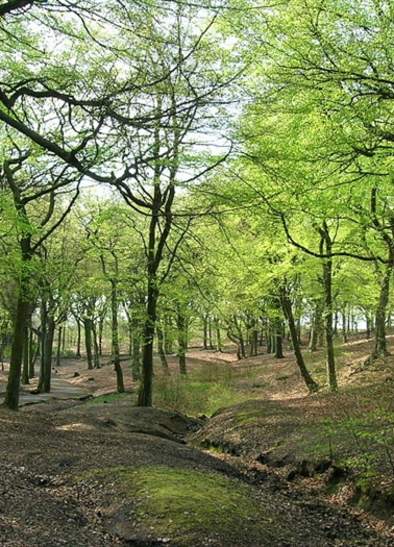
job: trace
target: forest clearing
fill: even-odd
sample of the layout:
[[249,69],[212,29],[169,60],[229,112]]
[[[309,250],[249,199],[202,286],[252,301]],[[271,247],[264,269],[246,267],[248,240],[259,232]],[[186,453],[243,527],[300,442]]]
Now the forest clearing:
[[394,4],[389,0],[196,0],[0,0],[0,547],[212,546],[223,547],[394,546],[394,126]]

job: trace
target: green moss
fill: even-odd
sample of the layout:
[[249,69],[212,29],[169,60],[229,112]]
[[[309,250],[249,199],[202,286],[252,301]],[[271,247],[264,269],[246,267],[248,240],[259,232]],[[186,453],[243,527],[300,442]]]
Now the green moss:
[[264,513],[251,487],[239,481],[214,472],[205,472],[161,466],[143,466],[135,469],[123,468],[112,468],[96,473],[101,477],[105,476],[117,484],[124,496],[135,503],[136,509],[135,513],[139,526],[144,526],[159,537],[169,537],[181,545],[196,545],[204,536],[225,538],[229,544],[261,544],[262,538],[267,545],[272,538],[278,539],[278,531],[280,524],[273,519],[271,511],[269,517],[264,518]]

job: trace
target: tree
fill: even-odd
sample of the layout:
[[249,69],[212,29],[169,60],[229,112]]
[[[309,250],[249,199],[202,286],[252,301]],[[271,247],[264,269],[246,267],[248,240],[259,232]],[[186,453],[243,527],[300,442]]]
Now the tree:
[[12,195],[16,216],[16,228],[18,232],[19,260],[18,298],[16,307],[13,342],[11,353],[11,361],[6,393],[5,405],[9,408],[14,410],[18,409],[19,387],[22,367],[24,342],[26,335],[32,301],[31,275],[34,270],[33,259],[36,254],[40,252],[44,243],[66,218],[79,193],[79,185],[74,189],[71,199],[66,203],[62,212],[55,215],[56,198],[66,187],[76,182],[75,178],[70,177],[67,168],[61,168],[55,163],[50,163],[48,168],[43,166],[44,157],[41,153],[35,154],[31,151],[23,152],[16,142],[5,140],[9,147],[13,145],[16,150],[15,154],[5,152],[5,156],[0,174],[4,185],[7,185]]

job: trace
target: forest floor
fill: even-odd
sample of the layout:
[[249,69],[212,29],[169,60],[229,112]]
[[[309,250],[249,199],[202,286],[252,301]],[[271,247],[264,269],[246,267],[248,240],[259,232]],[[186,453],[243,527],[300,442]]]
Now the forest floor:
[[[188,378],[178,377],[176,359],[170,358],[171,376],[163,376],[157,363],[155,406],[164,410],[133,408],[135,393],[127,363],[123,363],[128,394],[116,395],[114,370],[110,365],[88,372],[85,361],[65,359],[54,373],[54,382],[59,388],[49,400],[23,406],[18,414],[0,409],[0,545],[6,547],[44,546],[95,547],[116,545],[227,546],[394,546],[394,470],[392,463],[394,456],[394,359],[389,358],[364,371],[362,365],[372,343],[354,340],[336,348],[341,392],[334,396],[325,390],[323,353],[305,354],[310,369],[323,387],[317,395],[308,397],[298,376],[291,353],[279,361],[266,354],[237,362],[231,349],[223,353],[195,350],[188,353]],[[0,374],[0,385],[5,383],[6,371]]]

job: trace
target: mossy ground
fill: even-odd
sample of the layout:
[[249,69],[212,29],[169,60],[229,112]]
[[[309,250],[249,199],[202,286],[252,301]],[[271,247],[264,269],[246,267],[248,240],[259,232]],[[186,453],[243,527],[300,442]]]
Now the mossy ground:
[[285,541],[287,535],[283,529],[283,522],[279,522],[274,516],[275,512],[271,508],[266,516],[253,488],[239,480],[215,472],[185,469],[166,466],[141,466],[136,468],[118,467],[98,471],[93,474],[104,482],[108,480],[115,484],[126,500],[131,500],[134,505],[133,510],[137,530],[145,529],[155,537],[167,538],[173,544],[187,546],[210,544],[217,545],[261,545],[278,544],[279,536]]
[[328,477],[322,477],[322,490],[328,495],[341,496],[340,489],[350,489],[347,498],[358,507],[393,523],[394,506],[394,386],[390,383],[366,386],[348,387],[338,394],[320,393],[309,398],[283,401],[249,401],[224,410],[213,418],[203,429],[196,433],[193,440],[197,445],[221,447],[225,453],[231,450],[232,446],[239,447],[246,458],[256,458],[276,469],[286,477],[290,471],[302,469],[301,462],[307,462],[308,474],[314,472],[322,462],[332,461],[335,466],[343,470],[339,484],[332,485]]

